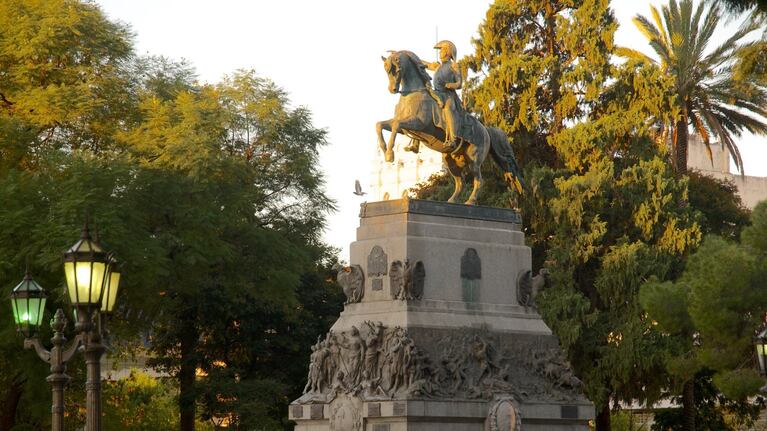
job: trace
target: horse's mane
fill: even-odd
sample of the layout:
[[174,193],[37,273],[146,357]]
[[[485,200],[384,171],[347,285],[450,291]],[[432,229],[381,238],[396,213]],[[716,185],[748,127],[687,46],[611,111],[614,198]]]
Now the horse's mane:
[[405,50],[403,50],[398,52],[412,62],[415,68],[422,80],[425,85],[431,81],[431,77],[426,71],[426,67],[415,53]]

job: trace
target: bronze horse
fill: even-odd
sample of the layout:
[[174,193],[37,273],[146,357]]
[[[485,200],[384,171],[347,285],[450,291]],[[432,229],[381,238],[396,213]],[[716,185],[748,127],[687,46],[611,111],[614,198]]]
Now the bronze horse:
[[[389,92],[401,94],[395,109],[394,118],[376,123],[379,146],[384,151],[387,163],[395,161],[393,151],[396,135],[400,133],[423,143],[429,148],[442,154],[443,160],[455,183],[455,190],[447,202],[455,202],[463,187],[463,174],[470,174],[473,178],[473,190],[465,204],[473,205],[477,203],[478,192],[483,182],[480,167],[489,153],[504,173],[504,178],[509,186],[522,193],[521,175],[511,146],[505,133],[499,129],[485,126],[473,116],[468,114],[464,116],[463,140],[460,146],[452,151],[444,146],[445,134],[442,111],[431,93],[431,79],[417,55],[409,51],[395,51],[387,58],[382,57],[389,81]],[[391,131],[388,147],[383,137],[383,130]]]

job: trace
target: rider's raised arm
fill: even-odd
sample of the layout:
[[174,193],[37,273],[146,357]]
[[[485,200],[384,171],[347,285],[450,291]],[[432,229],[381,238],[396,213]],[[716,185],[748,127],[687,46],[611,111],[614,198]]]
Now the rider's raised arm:
[[439,62],[429,62],[422,60],[421,61],[421,62],[425,67],[431,71],[435,71],[439,68],[440,64]]

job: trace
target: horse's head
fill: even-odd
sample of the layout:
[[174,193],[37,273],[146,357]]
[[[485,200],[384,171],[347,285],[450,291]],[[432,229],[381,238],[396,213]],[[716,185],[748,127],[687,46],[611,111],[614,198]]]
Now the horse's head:
[[388,89],[393,94],[398,93],[399,91],[401,81],[400,52],[390,51],[389,58],[381,57],[384,63],[384,67],[389,79],[389,84]]
[[425,70],[425,66],[415,53],[408,51],[389,51],[391,55],[387,58],[382,57],[389,80],[389,91],[392,93],[401,93],[406,94],[413,91],[421,90],[430,82],[431,78]]

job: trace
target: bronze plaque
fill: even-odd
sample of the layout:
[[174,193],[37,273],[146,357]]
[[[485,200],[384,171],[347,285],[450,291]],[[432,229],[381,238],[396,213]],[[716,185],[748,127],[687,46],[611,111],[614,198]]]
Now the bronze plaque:
[[322,419],[324,416],[324,405],[313,404],[315,405],[311,405],[311,409],[310,416],[311,419]]
[[295,418],[302,418],[303,416],[303,406],[301,405],[293,405],[292,407],[291,405],[292,411],[292,416]]
[[577,419],[578,417],[578,406],[574,405],[562,405],[561,408],[561,418],[566,419]]
[[401,402],[395,402],[393,405],[393,416],[405,416],[407,411],[406,404],[407,403]]
[[388,424],[374,424],[372,428],[372,431],[390,431],[390,425]]
[[368,258],[368,263],[367,267],[368,277],[372,277],[381,276],[387,275],[388,267],[387,255],[386,255],[381,247],[377,245],[372,248],[372,249]]
[[372,280],[372,290],[375,291],[379,291],[383,290],[383,279],[379,278],[377,278]]
[[481,279],[481,261],[476,250],[473,248],[467,248],[461,259],[461,278],[468,280],[476,280]]
[[380,403],[371,403],[369,404],[368,405],[368,417],[380,417],[381,415],[381,407]]

